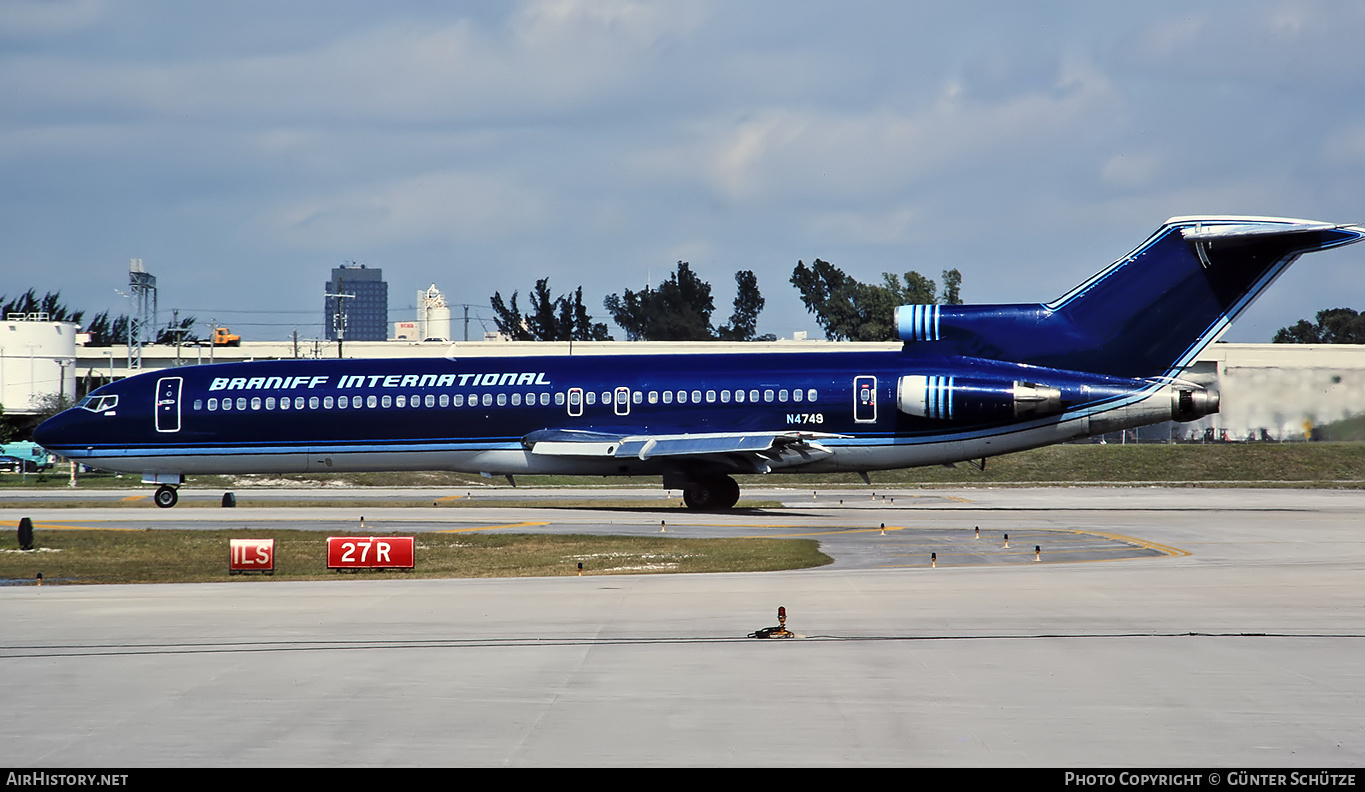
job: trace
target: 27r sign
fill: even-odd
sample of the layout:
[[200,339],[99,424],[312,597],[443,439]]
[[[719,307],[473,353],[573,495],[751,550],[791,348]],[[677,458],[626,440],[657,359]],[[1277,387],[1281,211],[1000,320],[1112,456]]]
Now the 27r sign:
[[329,569],[413,569],[415,565],[415,537],[327,537],[327,565]]

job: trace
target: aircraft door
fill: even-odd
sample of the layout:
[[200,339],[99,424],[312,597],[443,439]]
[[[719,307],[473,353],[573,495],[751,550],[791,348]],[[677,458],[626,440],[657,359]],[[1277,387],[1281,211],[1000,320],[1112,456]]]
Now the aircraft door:
[[630,414],[630,401],[631,397],[630,388],[624,386],[615,388],[614,404],[615,414],[623,416]]
[[856,423],[874,423],[876,419],[876,376],[857,376],[854,381],[854,417]]
[[568,415],[575,417],[582,416],[584,403],[584,392],[582,388],[569,388],[568,393],[567,403]]
[[155,417],[156,431],[161,432],[178,432],[180,428],[180,396],[183,379],[179,377],[166,377],[158,380],[156,394]]

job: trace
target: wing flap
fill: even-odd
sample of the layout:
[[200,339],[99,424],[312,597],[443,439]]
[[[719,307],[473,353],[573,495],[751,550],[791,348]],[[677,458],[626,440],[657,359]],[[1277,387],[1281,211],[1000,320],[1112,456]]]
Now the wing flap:
[[792,432],[704,433],[660,435],[618,435],[607,433],[570,430],[543,430],[526,435],[523,442],[533,454],[553,456],[654,459],[668,457],[699,457],[711,455],[740,455],[751,457],[756,464],[779,467],[802,463],[829,456],[834,453],[817,441],[823,438],[838,438],[847,436],[826,433]]

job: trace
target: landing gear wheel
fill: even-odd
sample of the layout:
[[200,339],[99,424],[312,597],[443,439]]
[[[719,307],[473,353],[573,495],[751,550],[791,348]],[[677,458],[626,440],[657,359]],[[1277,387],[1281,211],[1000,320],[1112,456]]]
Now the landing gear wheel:
[[737,503],[740,493],[739,485],[728,475],[689,482],[683,489],[683,499],[688,508],[700,511],[717,511],[731,508]]
[[169,508],[175,506],[178,501],[178,494],[176,489],[168,485],[163,485],[156,490],[154,496],[154,500],[157,506],[163,508]]
[[722,508],[733,508],[737,503],[740,497],[740,488],[737,482],[728,476],[721,479],[724,486],[724,490],[722,502],[723,504]]

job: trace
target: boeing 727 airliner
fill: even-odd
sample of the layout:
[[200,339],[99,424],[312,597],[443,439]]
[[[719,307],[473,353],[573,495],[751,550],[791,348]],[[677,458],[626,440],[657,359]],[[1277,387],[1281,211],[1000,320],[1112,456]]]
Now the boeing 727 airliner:
[[1189,421],[1218,411],[1218,394],[1179,378],[1181,370],[1301,254],[1355,243],[1365,236],[1365,227],[1276,218],[1184,217],[1171,219],[1137,249],[1051,303],[965,306],[916,305],[897,308],[900,351],[352,360],[285,360],[207,365],[141,374],[105,386],[39,427],[34,438],[51,452],[95,467],[142,474],[160,507],[174,506],[183,477],[194,474],[442,470],[495,474],[658,475],[694,509],[730,509],[740,497],[734,473],[870,471],[972,460],[1168,420]]

